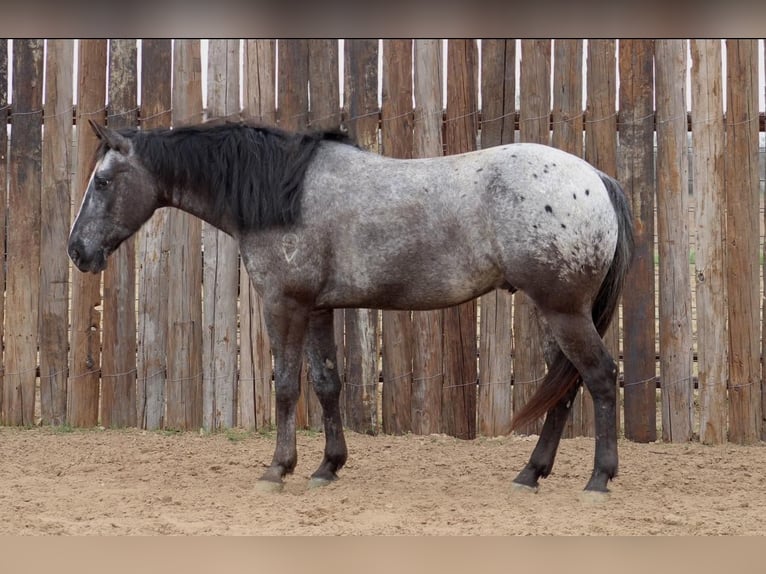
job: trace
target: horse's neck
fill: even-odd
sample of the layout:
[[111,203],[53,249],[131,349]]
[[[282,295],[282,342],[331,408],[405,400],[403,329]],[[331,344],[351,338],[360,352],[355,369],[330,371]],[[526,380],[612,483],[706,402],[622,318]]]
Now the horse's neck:
[[233,236],[236,236],[237,228],[233,217],[228,214],[218,216],[216,211],[214,194],[207,190],[192,186],[186,189],[178,188],[173,189],[169,194],[169,206],[174,207],[201,219],[213,226]]

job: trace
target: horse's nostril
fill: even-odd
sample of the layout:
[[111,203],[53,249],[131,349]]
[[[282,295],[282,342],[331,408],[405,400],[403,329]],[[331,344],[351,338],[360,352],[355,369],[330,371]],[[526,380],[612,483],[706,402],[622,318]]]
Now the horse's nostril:
[[75,262],[75,263],[79,261],[80,257],[79,251],[74,247],[70,247],[69,251],[69,255],[73,262]]

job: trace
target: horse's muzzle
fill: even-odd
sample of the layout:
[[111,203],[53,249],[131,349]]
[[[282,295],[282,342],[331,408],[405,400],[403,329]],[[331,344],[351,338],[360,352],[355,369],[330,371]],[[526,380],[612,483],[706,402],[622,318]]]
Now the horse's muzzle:
[[70,242],[68,246],[68,255],[78,269],[83,272],[90,272],[96,274],[104,270],[106,266],[107,255],[104,249],[97,249],[94,253],[88,254],[86,249],[78,242]]

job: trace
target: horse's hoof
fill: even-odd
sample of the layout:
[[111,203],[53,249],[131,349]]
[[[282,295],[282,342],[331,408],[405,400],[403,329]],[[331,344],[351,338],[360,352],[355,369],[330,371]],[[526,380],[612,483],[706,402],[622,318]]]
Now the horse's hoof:
[[515,482],[511,482],[511,489],[512,493],[517,493],[522,495],[533,494],[537,494],[540,486],[531,486]]
[[593,505],[597,505],[606,503],[609,499],[610,495],[609,491],[583,490],[580,494],[580,500],[585,504]]
[[255,484],[255,490],[259,492],[266,493],[278,493],[282,491],[285,485],[281,482],[277,482],[266,480],[258,480]]
[[318,477],[311,477],[308,483],[308,488],[311,489],[320,488],[331,484],[334,480]]

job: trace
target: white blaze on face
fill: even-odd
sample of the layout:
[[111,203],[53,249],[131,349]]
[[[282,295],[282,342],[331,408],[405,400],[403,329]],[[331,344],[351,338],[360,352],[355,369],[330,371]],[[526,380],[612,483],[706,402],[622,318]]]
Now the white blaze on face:
[[72,225],[70,229],[70,236],[75,226],[80,217],[83,207],[90,192],[92,183],[96,172],[99,168],[101,162],[98,162],[91,173],[86,186],[86,190],[81,201],[78,211],[73,221]]
[[91,173],[86,186],[86,190],[77,213],[73,221],[72,227],[70,230],[70,235],[80,217],[83,208],[92,191],[93,180],[98,172],[108,171],[111,165],[115,161],[114,152],[110,150],[105,155],[95,166]]

